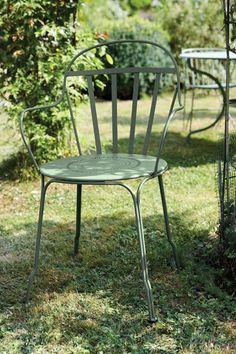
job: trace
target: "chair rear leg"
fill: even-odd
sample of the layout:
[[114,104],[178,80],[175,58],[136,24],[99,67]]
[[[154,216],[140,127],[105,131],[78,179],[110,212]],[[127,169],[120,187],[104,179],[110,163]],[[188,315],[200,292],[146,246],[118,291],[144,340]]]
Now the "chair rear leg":
[[37,273],[38,275],[39,267],[39,260],[40,246],[41,240],[42,226],[44,209],[46,192],[48,185],[44,186],[44,177],[42,176],[41,196],[39,212],[37,229],[36,238],[35,254],[34,263],[34,267],[29,277],[27,290],[26,299],[26,303],[29,302],[30,297],[32,289],[34,278]]
[[167,208],[166,200],[165,195],[163,182],[162,175],[159,175],[158,178],[162,203],[164,217],[166,230],[167,236],[167,238],[172,248],[175,264],[176,267],[179,271],[180,267],[179,261],[178,257],[177,250],[175,243],[174,243],[172,234],[170,229],[168,213]]
[[149,314],[149,321],[154,324],[157,320],[155,313],[153,299],[152,290],[151,285],[149,279],[147,263],[146,249],[145,244],[144,234],[142,218],[140,208],[140,204],[138,199],[133,196],[133,200],[134,204],[136,220],[137,230],[139,239],[141,258],[142,270],[144,285],[145,287],[148,306]]
[[80,231],[81,227],[81,203],[82,189],[82,185],[78,184],[77,187],[77,192],[76,209],[76,232],[74,242],[74,255],[77,255],[79,250]]
[[187,140],[189,140],[192,132],[192,123],[193,117],[194,105],[195,95],[195,91],[193,88],[192,90],[191,103],[191,107],[190,112],[188,116],[189,126],[189,132],[187,138]]
[[183,117],[183,128],[184,130],[186,126],[187,129],[187,126],[188,122],[186,125],[186,111],[187,95],[187,90],[185,86],[184,87],[184,91],[183,89],[184,95],[184,102]]

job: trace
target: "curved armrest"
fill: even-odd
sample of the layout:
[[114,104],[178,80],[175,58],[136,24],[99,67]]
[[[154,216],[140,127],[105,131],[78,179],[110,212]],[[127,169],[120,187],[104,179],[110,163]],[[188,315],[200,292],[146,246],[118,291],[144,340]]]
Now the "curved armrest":
[[55,103],[49,104],[42,106],[37,106],[26,108],[25,111],[24,109],[20,115],[20,130],[23,141],[30,156],[38,172],[40,172],[40,169],[38,164],[34,156],[30,146],[27,141],[26,134],[25,136],[24,122],[24,118],[26,113],[35,110],[42,110],[52,108],[58,105],[62,100],[64,96],[64,89],[61,95],[57,101]]
[[[182,110],[184,108],[183,105],[179,105],[177,108],[173,109],[173,108],[177,94],[178,88],[175,93],[175,96],[172,103],[169,113],[168,118],[164,127],[161,137],[158,151],[156,163],[154,171],[154,175],[156,173],[158,169],[158,165],[159,161],[163,148],[166,135],[169,125],[171,121],[177,112]],[[180,102],[181,104],[181,101]]]

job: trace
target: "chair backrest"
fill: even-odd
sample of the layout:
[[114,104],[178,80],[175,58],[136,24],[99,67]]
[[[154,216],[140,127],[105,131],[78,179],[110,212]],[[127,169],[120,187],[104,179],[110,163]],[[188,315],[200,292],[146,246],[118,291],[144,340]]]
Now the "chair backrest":
[[[226,84],[225,83],[225,67],[226,61],[218,59],[195,58],[189,58],[190,66],[195,69],[208,73],[217,78],[222,85]],[[191,70],[187,62],[187,59],[184,59],[184,83],[186,88],[202,88],[209,89],[215,87],[215,82],[209,77],[205,75],[200,72],[195,72]],[[181,54],[191,54],[209,52],[213,53],[213,55],[218,53],[225,52],[225,49],[221,48],[189,48],[187,49],[182,49]],[[232,76],[233,71],[230,75]]]
[[[100,154],[103,153],[103,143],[101,137],[95,97],[95,88],[94,81],[106,76],[106,82],[110,84],[111,90],[111,121],[112,129],[111,138],[112,152],[115,153],[119,152],[119,130],[118,132],[119,119],[117,89],[121,75],[130,75],[133,83],[130,124],[127,148],[126,152],[130,154],[134,153],[139,93],[139,82],[140,78],[145,79],[145,75],[152,74],[152,95],[148,119],[147,119],[142,150],[142,154],[146,155],[148,152],[153,125],[157,107],[158,97],[161,87],[167,83],[166,76],[171,76],[173,80],[167,80],[170,84],[169,91],[172,90],[172,95],[160,141],[159,147],[157,147],[157,155],[160,154],[164,141],[169,122],[173,115],[174,111],[181,109],[181,104],[180,81],[178,69],[174,58],[166,49],[159,44],[144,40],[119,40],[121,41],[106,42],[99,44],[84,50],[77,55],[70,63],[65,73],[63,90],[65,91],[75,135],[79,154],[83,153],[79,138],[79,130],[77,131],[76,121],[71,102],[67,80],[73,77],[73,79],[82,77],[87,80],[89,102],[90,102],[91,117],[96,153]],[[82,56],[90,55],[89,53],[97,51],[104,47],[108,50],[112,47],[116,46],[118,51],[120,46],[133,46],[138,45],[156,48],[156,65],[151,67],[143,66],[122,67],[110,64],[102,69],[80,70],[76,68],[76,61]],[[170,58],[164,61],[169,63],[164,66],[160,64],[160,52],[164,55],[165,59]],[[178,103],[178,108],[176,108],[176,99]],[[131,56],[133,51],[130,51]]]
[[[148,74],[148,80],[153,79],[149,83],[152,88],[151,101],[149,111],[145,123],[141,122],[144,128],[143,141],[142,147],[140,152],[145,155],[148,153],[154,123],[157,119],[157,108],[159,105],[158,96],[163,85],[168,89],[170,98],[169,102],[165,102],[166,114],[164,118],[162,115],[162,127],[155,151],[152,155],[157,156],[157,164],[161,153],[169,124],[176,111],[183,109],[181,102],[180,77],[176,62],[171,53],[159,44],[145,40],[121,40],[117,41],[105,42],[93,46],[79,52],[70,62],[65,72],[64,77],[62,94],[56,103],[43,106],[37,106],[25,109],[21,115],[21,125],[20,123],[22,137],[30,155],[38,171],[39,167],[35,158],[27,141],[24,130],[24,116],[27,112],[35,110],[43,110],[54,107],[66,99],[68,106],[78,152],[81,156],[85,151],[82,146],[79,127],[80,119],[73,105],[74,99],[74,92],[77,86],[83,87],[85,93],[87,93],[90,106],[91,117],[86,120],[87,125],[91,124],[93,133],[95,150],[97,154],[102,154],[104,143],[101,138],[101,134],[100,130],[101,126],[97,112],[95,96],[95,81],[106,78],[106,83],[110,82],[111,90],[111,114],[109,118],[111,125],[111,151],[114,153],[120,152],[119,139],[120,138],[118,126],[121,118],[118,111],[118,104],[117,89],[121,75],[130,75],[132,80],[132,95],[131,112],[129,120],[129,131],[127,139],[127,151],[122,151],[130,154],[135,153],[135,142],[138,111],[139,83],[140,79],[144,80]],[[99,54],[104,47],[107,50],[117,45],[117,50],[122,46],[138,46],[154,47],[157,51],[155,56],[156,64],[149,66],[137,66],[133,65],[129,67],[119,65],[111,64],[112,60],[109,60],[110,64],[106,61],[98,68],[94,69],[94,62],[91,58],[95,53]],[[161,52],[165,59],[165,65],[161,64],[160,56]],[[141,50],[139,56],[146,55],[147,52]],[[88,62],[93,63],[92,69],[88,68]],[[132,49],[128,51],[132,57]],[[170,76],[173,80],[166,80]]]

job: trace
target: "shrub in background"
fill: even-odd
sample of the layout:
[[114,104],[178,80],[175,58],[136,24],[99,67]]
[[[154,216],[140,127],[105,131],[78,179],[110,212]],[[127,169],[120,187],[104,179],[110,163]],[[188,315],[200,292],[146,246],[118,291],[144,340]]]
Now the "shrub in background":
[[122,7],[130,13],[136,12],[140,10],[145,10],[151,8],[153,0],[120,0],[120,3]]
[[119,0],[84,0],[83,5],[80,9],[78,16],[79,22],[84,24],[85,26],[89,26],[92,30],[98,32],[107,31],[107,27],[110,27],[110,23],[112,23],[122,18],[126,18],[129,12],[122,8]]
[[[158,50],[153,47],[140,44],[135,44],[131,46],[128,46],[124,44],[120,44],[117,46],[108,47],[107,52],[112,58],[115,66],[124,67],[131,67],[135,66],[144,67],[152,67],[158,65],[163,66],[168,65],[168,63],[164,53],[158,54]],[[118,21],[108,29],[109,40],[132,39],[144,39],[156,42],[162,45],[166,48],[169,49],[167,38],[165,34],[155,23],[136,17],[131,17]],[[133,81],[130,75],[122,75],[119,76],[117,84],[118,97],[121,99],[129,99],[132,97],[133,87]],[[139,88],[141,97],[152,92],[153,86],[154,74],[140,74]],[[97,92],[98,96],[102,96],[104,98],[110,98],[111,94],[109,84],[107,84],[106,89],[102,91]],[[169,80],[167,75],[165,81]]]
[[[1,30],[0,45],[0,97],[9,102],[8,113],[11,119],[18,120],[20,111],[27,107],[55,102],[62,90],[62,76],[68,62],[75,53],[76,49],[86,47],[95,41],[91,34],[85,32],[81,29],[76,27],[76,19],[79,5],[77,0],[65,0],[61,1],[39,0],[30,1],[22,0],[3,1],[0,11],[0,26]],[[26,126],[26,131],[34,154],[39,163],[65,154],[66,144],[66,130],[68,122],[68,112],[63,112],[64,105],[60,110],[60,115],[57,109],[41,112],[32,112]],[[98,60],[95,56],[89,58],[90,64],[94,61],[94,67]],[[24,158],[18,156],[22,169]],[[76,97],[82,99],[82,92]]]
[[236,234],[235,217],[234,212],[235,214],[235,204],[234,206],[235,201],[231,204],[229,215],[226,215],[225,220],[224,228],[221,233],[220,243],[219,248],[219,257],[220,265],[222,269],[221,279],[221,283],[227,290],[233,294],[235,294],[236,284]]
[[129,0],[129,4],[131,7],[132,8],[136,10],[147,8],[151,6],[152,2],[152,0]]
[[206,1],[196,0],[160,0],[156,10],[156,15],[154,20],[160,24],[164,30],[168,33],[170,47],[177,57],[180,53],[182,48],[203,47],[225,47],[224,40],[224,34],[222,30],[223,16],[222,6],[220,1],[210,0]]

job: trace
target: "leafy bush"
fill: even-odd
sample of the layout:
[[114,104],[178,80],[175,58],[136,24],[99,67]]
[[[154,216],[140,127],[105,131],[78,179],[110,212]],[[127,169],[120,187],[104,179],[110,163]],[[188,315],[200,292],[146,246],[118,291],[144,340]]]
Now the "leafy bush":
[[[62,76],[68,62],[75,53],[76,48],[86,47],[94,42],[94,38],[80,29],[76,29],[76,17],[78,9],[78,0],[72,0],[57,1],[43,0],[28,1],[22,0],[15,0],[10,3],[5,0],[0,11],[0,26],[1,30],[0,45],[0,94],[3,99],[9,102],[8,112],[12,119],[18,119],[20,111],[27,107],[55,102],[62,90]],[[67,113],[63,112],[65,104],[60,107],[60,115],[57,109],[40,113],[33,111],[27,123],[26,131],[34,154],[39,163],[64,154],[66,145],[66,130],[68,122]],[[95,54],[93,59],[96,64]],[[78,98],[82,97],[81,93]]]
[[[107,53],[109,53],[113,59],[115,66],[124,67],[130,67],[134,66],[145,67],[152,67],[158,64],[158,65],[163,66],[168,64],[164,52],[160,53],[160,51],[154,47],[141,44],[135,44],[131,46],[127,46],[126,44],[120,44],[117,46],[112,46],[107,49]],[[109,29],[109,40],[132,39],[144,39],[156,42],[168,49],[168,42],[164,32],[155,24],[147,20],[136,18],[126,18],[128,19],[118,21]],[[117,84],[118,97],[122,99],[128,99],[132,97],[133,87],[133,81],[130,75],[120,75]],[[140,96],[152,92],[154,75],[152,74],[141,74],[139,84]],[[107,98],[111,95],[109,83],[103,92],[98,92],[98,95]],[[168,77],[166,77],[166,82],[167,84]]]
[[125,17],[128,15],[128,11],[127,11],[122,8],[119,0],[84,0],[83,3],[83,7],[81,7],[78,15],[80,23],[82,23],[86,26],[88,26],[94,31],[100,32],[104,30],[106,31],[106,27],[109,27],[110,22],[113,22]]
[[129,2],[131,7],[133,7],[135,9],[142,9],[148,7],[150,7],[152,2],[152,0],[130,0]]
[[158,21],[169,36],[171,49],[177,55],[181,52],[181,48],[202,47],[225,47],[224,40],[224,34],[222,30],[223,16],[222,6],[220,1],[210,0],[206,1],[186,0],[161,0],[156,12],[156,21]]
[[130,13],[139,11],[140,10],[146,9],[150,8],[152,4],[152,0],[120,0],[120,3],[122,7]]
[[229,209],[227,214],[227,208],[225,204],[225,216],[224,223],[219,229],[220,240],[219,249],[219,256],[218,263],[220,260],[220,265],[222,270],[221,275],[220,282],[223,287],[231,293],[235,293],[236,283],[236,234],[235,211],[235,200],[231,200]]

